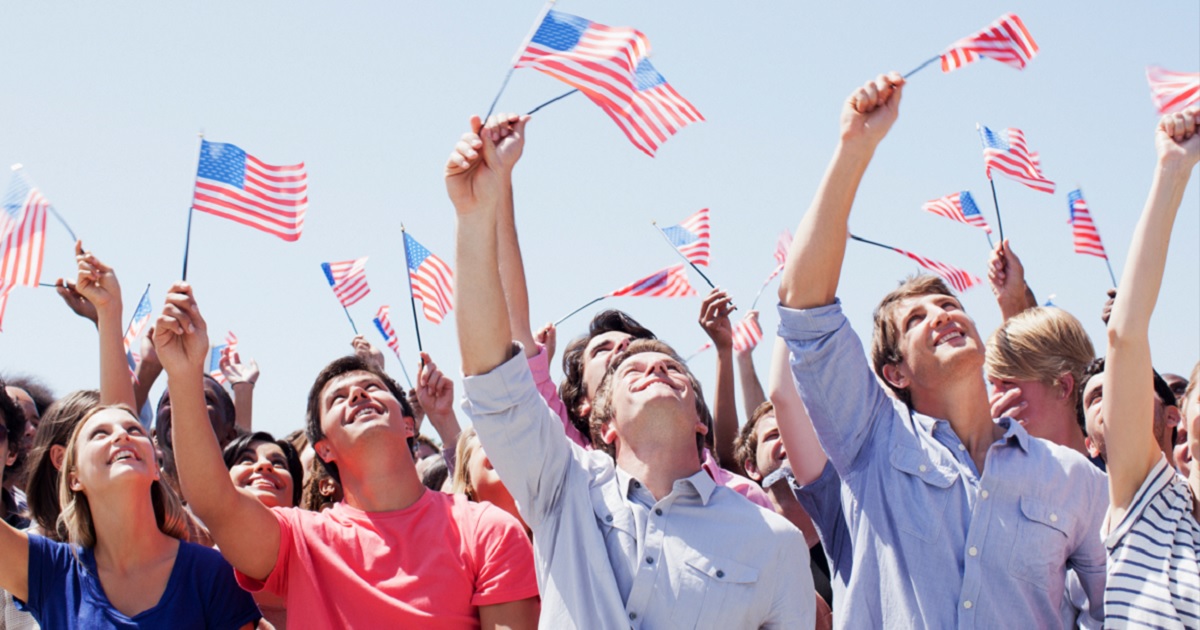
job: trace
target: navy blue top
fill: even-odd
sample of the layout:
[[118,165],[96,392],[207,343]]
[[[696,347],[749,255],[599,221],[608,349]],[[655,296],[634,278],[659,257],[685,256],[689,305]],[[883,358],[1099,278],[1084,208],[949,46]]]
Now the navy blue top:
[[260,619],[261,615],[251,596],[236,584],[233,569],[216,550],[181,541],[173,568],[161,598],[155,606],[130,618],[115,609],[109,601],[97,576],[94,555],[92,549],[80,549],[77,560],[70,545],[51,541],[38,535],[29,535],[29,599],[23,608],[29,610],[43,628],[68,629],[114,628],[235,629]]

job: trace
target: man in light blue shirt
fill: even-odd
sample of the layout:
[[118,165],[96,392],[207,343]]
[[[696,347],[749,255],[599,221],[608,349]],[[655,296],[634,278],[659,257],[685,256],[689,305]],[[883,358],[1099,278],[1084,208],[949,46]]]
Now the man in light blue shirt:
[[870,365],[835,296],[846,244],[848,215],[860,180],[877,146],[897,118],[904,80],[896,73],[878,77],[851,95],[842,112],[840,142],[812,206],[801,221],[785,265],[780,292],[781,334],[793,355],[792,372],[818,438],[845,487],[842,500],[853,546],[853,569],[846,597],[834,613],[838,627],[1037,628],[1058,626],[1067,570],[1075,569],[1090,600],[1092,618],[1101,620],[1106,556],[1098,534],[1107,503],[1103,476],[1079,453],[1029,436],[1015,420],[992,418],[983,374],[984,346],[972,320],[942,280],[926,275],[911,279],[884,298],[876,312]]

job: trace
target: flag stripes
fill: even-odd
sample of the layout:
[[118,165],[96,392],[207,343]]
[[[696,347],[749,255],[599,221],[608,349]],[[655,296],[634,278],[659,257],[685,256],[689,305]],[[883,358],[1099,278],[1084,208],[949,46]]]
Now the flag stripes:
[[632,297],[684,297],[696,295],[696,291],[689,283],[685,269],[685,265],[681,263],[657,272],[614,291],[607,297],[619,297],[623,296]]
[[1010,13],[1002,16],[987,27],[978,32],[954,42],[941,57],[942,71],[947,73],[974,62],[982,58],[989,58],[1011,66],[1019,70],[1024,68],[1027,62],[1037,55],[1039,48],[1021,20],[1017,15]]
[[452,271],[448,265],[405,232],[404,234],[406,259],[412,288],[412,297],[421,300],[425,317],[433,323],[440,324],[448,312],[453,309],[453,290],[454,280]]
[[322,263],[322,268],[335,295],[344,307],[348,307],[356,303],[368,295],[370,291],[365,274],[365,267],[367,256],[354,260],[331,263]]
[[232,144],[211,142],[204,140],[202,144],[192,205],[194,209],[225,218],[274,235],[286,241],[295,241],[300,237],[308,204],[307,189],[307,177],[304,163],[280,166],[265,163]]
[[1069,215],[1069,222],[1072,227],[1073,244],[1075,253],[1090,255],[1107,259],[1107,255],[1098,232],[1091,216],[1087,203],[1083,197],[1081,189],[1077,189],[1068,193]]
[[1041,171],[1038,154],[1029,152],[1023,133],[1020,129],[1007,128],[1000,135],[985,126],[977,125],[984,148],[984,157],[987,176],[991,180],[993,168],[1003,175],[1041,192],[1052,193],[1057,189],[1055,183],[1045,177]]

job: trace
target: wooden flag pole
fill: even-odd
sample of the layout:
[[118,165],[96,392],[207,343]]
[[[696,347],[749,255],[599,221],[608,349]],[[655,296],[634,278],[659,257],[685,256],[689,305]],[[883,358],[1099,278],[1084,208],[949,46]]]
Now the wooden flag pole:
[[[190,235],[194,208],[193,204],[189,202],[188,216],[185,240],[185,249],[182,268],[182,280],[186,282],[187,278],[188,263],[190,248]],[[197,173],[193,177],[193,201],[195,197],[196,185],[196,176],[198,174],[200,159],[200,154],[203,149],[203,143],[204,133],[202,129],[198,134]]]
[[943,55],[939,54],[927,60],[914,69],[903,75],[903,79],[907,79],[918,72],[934,62],[939,60]]
[[404,245],[406,264],[406,279],[407,277],[410,296],[410,302],[418,347],[418,352],[423,352],[422,340],[421,339],[418,317],[415,305],[415,298],[412,287],[411,270],[411,262],[409,258],[407,243],[406,232],[403,224],[401,224],[402,239],[404,240]]
[[539,105],[529,111],[526,115],[532,115],[547,106],[580,91],[578,89],[574,89],[569,91]]
[[486,125],[488,119],[494,112],[499,99],[506,88],[512,75],[516,68],[516,64],[520,58],[520,56],[534,36],[544,20],[546,14],[550,11],[556,0],[548,0],[540,11],[532,27],[517,49],[510,64],[509,68],[496,95],[490,105],[487,113],[482,120],[483,124]]
[[661,228],[657,224],[654,220],[652,224],[655,228],[674,251],[697,272],[708,285],[711,289],[716,287],[707,276],[700,270],[698,266],[679,250]]
[[567,314],[553,324],[557,327],[569,318],[590,306],[597,303],[602,300],[610,296],[606,295],[594,299]]

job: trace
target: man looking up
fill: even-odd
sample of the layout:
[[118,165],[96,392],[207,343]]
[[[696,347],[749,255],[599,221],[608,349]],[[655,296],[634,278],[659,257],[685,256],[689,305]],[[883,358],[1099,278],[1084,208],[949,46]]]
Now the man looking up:
[[206,326],[187,283],[175,283],[154,329],[156,351],[167,373],[173,412],[173,437],[181,484],[193,510],[203,519],[223,555],[238,572],[238,582],[249,591],[266,591],[285,598],[289,617],[319,628],[414,627],[429,628],[535,628],[537,604],[530,545],[516,519],[490,504],[471,503],[464,497],[426,490],[418,477],[409,446],[411,410],[402,389],[373,363],[356,356],[343,357],[325,367],[315,381],[308,398],[307,435],[322,465],[343,489],[346,498],[327,511],[313,512],[295,508],[269,508],[233,487],[205,409],[204,364],[208,346]]
[[[834,613],[838,627],[922,627],[941,628],[1048,627],[1058,625],[1068,567],[1076,570],[1086,590],[1094,620],[1103,620],[1104,551],[1096,534],[1103,516],[1105,491],[1102,474],[1080,454],[1033,437],[1009,417],[993,421],[983,374],[984,346],[972,320],[941,279],[918,275],[885,297],[877,309],[871,353],[874,375],[836,297],[855,192],[875,151],[897,117],[905,80],[893,72],[866,83],[848,98],[842,109],[840,141],[811,207],[801,221],[785,263],[780,290],[781,333],[792,354],[792,372],[818,438],[844,485],[843,506],[853,541],[853,567],[846,598]],[[887,396],[875,376],[885,382],[899,400]]]
[[497,473],[509,489],[533,535],[542,600],[542,628],[655,628],[662,627],[811,628],[814,623],[812,588],[803,536],[780,516],[757,507],[702,472],[700,461],[708,413],[698,382],[670,347],[653,340],[634,341],[612,361],[601,381],[589,416],[593,433],[615,447],[615,458],[566,443],[563,424],[539,396],[519,344],[513,344],[497,260],[497,219],[504,196],[506,176],[500,155],[524,134],[527,118],[494,120],[485,130],[476,116],[446,163],[446,185],[457,212],[457,265],[458,331],[464,373],[465,408]]

